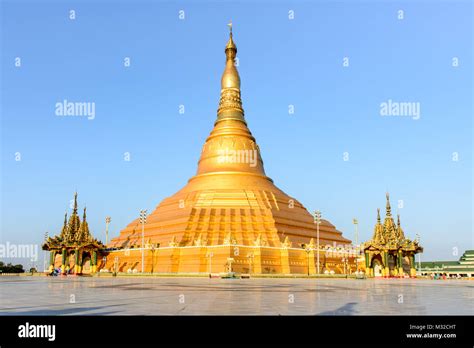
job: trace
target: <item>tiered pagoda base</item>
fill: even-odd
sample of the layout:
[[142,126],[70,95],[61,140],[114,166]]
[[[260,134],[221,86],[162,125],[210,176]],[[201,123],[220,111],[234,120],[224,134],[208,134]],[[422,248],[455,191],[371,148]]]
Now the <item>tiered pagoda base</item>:
[[[167,247],[152,249],[144,249],[144,273],[214,273],[233,272],[245,274],[317,274],[317,255],[315,251],[296,248],[257,247],[237,245],[219,245],[211,246]],[[112,251],[106,256],[98,260],[99,270],[106,270],[110,272],[141,273],[142,269],[141,262],[142,248]],[[352,256],[346,256],[342,253],[329,253],[320,251],[320,274],[351,274],[356,271],[356,258]]]

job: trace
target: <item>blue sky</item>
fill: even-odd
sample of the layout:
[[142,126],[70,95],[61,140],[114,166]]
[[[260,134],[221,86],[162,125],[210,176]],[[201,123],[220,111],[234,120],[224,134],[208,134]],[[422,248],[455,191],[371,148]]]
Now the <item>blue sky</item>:
[[[318,209],[350,239],[354,237],[353,216],[359,219],[360,240],[368,240],[372,235],[377,207],[385,208],[385,191],[391,192],[393,212],[399,211],[406,234],[413,239],[418,232],[425,250],[422,259],[458,259],[464,249],[473,248],[472,143],[473,92],[472,5],[469,1],[411,1],[407,2],[343,1],[280,1],[275,3],[240,1],[155,2],[149,1],[1,1],[1,208],[1,243],[40,243],[46,230],[52,235],[59,232],[65,210],[77,189],[81,208],[87,204],[89,224],[94,235],[104,241],[105,216],[112,216],[111,235],[115,236],[144,208],[150,211],[164,198],[179,190],[195,172],[200,150],[215,121],[225,57],[223,50],[228,37],[227,22],[232,19],[238,52],[243,101],[247,122],[261,149],[266,171],[280,188],[303,203],[311,211]],[[64,100],[96,103],[96,118],[55,116],[55,104]],[[389,100],[420,103],[421,118],[380,116],[380,104]],[[124,67],[124,57],[130,57],[131,67]],[[343,67],[343,57],[349,57],[349,67]],[[294,105],[295,114],[288,114],[288,105]],[[14,66],[16,57],[21,58],[21,67]],[[179,105],[185,105],[185,114],[179,114]],[[76,12],[75,20],[69,18],[70,9]],[[404,19],[398,19],[399,10],[404,10]],[[453,68],[453,58],[457,57],[459,65]],[[399,200],[403,200],[403,208],[396,208]],[[453,152],[458,154],[459,161],[453,161]],[[123,161],[127,151],[132,160]],[[289,19],[289,10],[294,11],[294,19]],[[19,151],[22,161],[14,160]],[[178,18],[182,9],[186,19]],[[350,159],[344,162],[345,151]]]

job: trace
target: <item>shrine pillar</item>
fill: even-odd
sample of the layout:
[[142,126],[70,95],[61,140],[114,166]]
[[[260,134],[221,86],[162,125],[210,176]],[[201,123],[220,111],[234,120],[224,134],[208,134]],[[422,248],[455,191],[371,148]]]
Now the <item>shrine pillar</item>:
[[383,257],[384,269],[383,276],[385,277],[389,277],[390,275],[390,271],[388,263],[388,252],[386,249],[383,253]]
[[403,265],[403,254],[401,250],[399,250],[398,253],[397,261],[398,267],[398,273],[399,277],[403,277],[404,276]]
[[96,273],[97,269],[97,251],[95,250],[92,251],[91,260],[91,273]]
[[75,259],[74,274],[80,274],[81,272],[80,259],[80,251],[77,247],[75,250]]
[[370,277],[371,275],[372,277],[372,270],[370,262],[370,256],[369,251],[365,251],[365,260],[366,276]]
[[67,256],[67,252],[66,248],[63,248],[62,251],[61,269],[61,274],[65,274],[66,272],[66,266]]
[[78,273],[78,250],[79,249],[75,248],[74,253],[74,268],[73,273],[76,274]]
[[410,255],[410,276],[416,278],[416,274],[415,261],[415,255],[414,253]]
[[54,269],[55,258],[56,254],[56,250],[51,250],[50,253],[49,269],[49,273],[52,273]]

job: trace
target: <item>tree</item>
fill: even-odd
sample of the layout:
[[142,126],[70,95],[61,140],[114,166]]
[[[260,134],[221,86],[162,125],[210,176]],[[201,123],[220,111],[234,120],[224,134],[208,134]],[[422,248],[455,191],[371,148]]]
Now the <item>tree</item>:
[[0,272],[3,273],[23,273],[26,271],[23,269],[23,265],[20,264],[14,265],[11,263],[5,264],[5,263],[0,261]]

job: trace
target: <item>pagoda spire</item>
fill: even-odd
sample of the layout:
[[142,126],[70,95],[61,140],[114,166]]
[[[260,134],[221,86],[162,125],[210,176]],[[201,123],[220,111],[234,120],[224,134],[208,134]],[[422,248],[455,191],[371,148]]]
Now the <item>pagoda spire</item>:
[[405,239],[405,237],[403,229],[401,227],[400,216],[401,215],[397,214],[397,237],[399,241],[401,241]]
[[381,209],[377,208],[377,222],[374,228],[374,233],[372,238],[372,242],[373,241],[378,244],[382,244],[384,243],[383,228],[382,223],[381,225],[380,210]]
[[233,40],[233,33],[230,29],[228,41],[225,48],[226,62],[221,81],[221,88],[219,106],[214,127],[202,149],[196,176],[189,180],[205,175],[221,173],[226,175],[245,174],[262,177],[270,181],[272,180],[266,176],[258,144],[248,128],[242,106],[240,86],[240,78],[235,63],[237,48]]
[[63,238],[64,239],[67,235],[67,212],[66,210],[64,217],[64,221],[62,229],[60,234],[61,238]]
[[237,48],[233,40],[232,25],[232,21],[228,24],[230,29],[229,35],[229,39],[225,47],[226,63],[225,69],[221,79],[221,95],[218,110],[218,121],[225,119],[236,119],[245,123],[240,91],[240,77],[235,65],[235,61],[237,52]]
[[76,239],[78,231],[79,231],[80,223],[80,219],[78,215],[78,210],[77,197],[78,195],[76,190],[74,197],[74,200],[73,211],[70,217],[69,218],[68,225],[67,238],[70,242]]
[[84,207],[83,218],[82,223],[81,221],[80,226],[76,240],[79,242],[84,242],[89,241],[91,237],[88,225],[86,218],[86,207]]
[[73,214],[77,214],[77,206],[78,208],[77,201],[77,192],[76,190],[74,197],[74,201]]
[[237,48],[234,42],[233,41],[232,26],[232,22],[231,20],[229,24],[228,24],[230,31],[229,35],[229,39],[228,41],[225,49],[226,57],[227,60],[231,60],[234,62],[236,57],[237,49]]
[[386,216],[391,217],[391,210],[389,194],[387,191],[386,196]]

